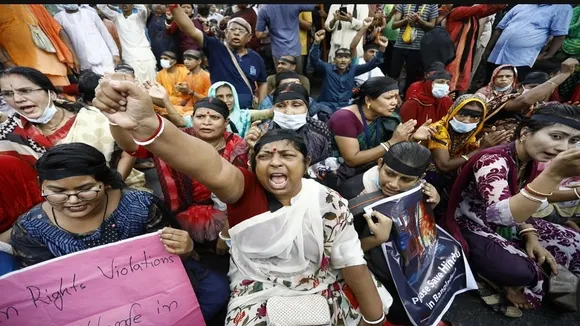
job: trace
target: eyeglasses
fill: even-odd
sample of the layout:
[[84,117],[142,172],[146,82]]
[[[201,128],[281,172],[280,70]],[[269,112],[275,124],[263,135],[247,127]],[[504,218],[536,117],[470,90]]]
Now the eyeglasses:
[[48,202],[58,204],[66,202],[70,199],[71,196],[76,196],[79,200],[84,201],[91,200],[97,197],[98,193],[101,191],[102,185],[99,185],[99,189],[92,189],[79,191],[75,193],[70,194],[60,193],[42,194],[42,197],[46,199]]
[[245,29],[241,28],[228,28],[227,30],[228,32],[237,33],[241,35],[244,35],[248,33]]
[[0,92],[1,96],[6,99],[13,99],[15,94],[18,94],[24,97],[28,97],[29,96],[33,93],[39,91],[44,91],[44,89],[40,88],[36,89],[24,89],[9,91],[4,91]]

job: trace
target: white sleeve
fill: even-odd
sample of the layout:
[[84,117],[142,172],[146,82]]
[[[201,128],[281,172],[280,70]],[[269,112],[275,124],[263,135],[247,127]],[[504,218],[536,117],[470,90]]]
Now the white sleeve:
[[101,19],[99,18],[98,14],[94,11],[89,11],[94,21],[94,23],[99,31],[104,40],[113,56],[119,56],[119,50],[114,40]]
[[97,7],[103,14],[106,18],[114,22],[116,22],[117,18],[119,13],[116,12],[110,8],[109,8],[107,4],[98,4]]

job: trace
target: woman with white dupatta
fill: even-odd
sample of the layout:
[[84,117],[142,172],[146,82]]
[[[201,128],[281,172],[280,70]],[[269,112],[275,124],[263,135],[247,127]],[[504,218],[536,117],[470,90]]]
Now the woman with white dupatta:
[[[308,318],[329,313],[331,325],[377,325],[383,323],[392,299],[388,292],[376,282],[366,266],[360,242],[352,224],[353,220],[346,201],[335,192],[311,180],[302,179],[310,162],[304,140],[291,130],[273,130],[266,133],[257,143],[251,159],[252,171],[238,168],[221,158],[211,145],[185,133],[155,114],[149,96],[133,83],[124,80],[124,75],[115,74],[102,80],[96,91],[95,105],[111,120],[111,133],[129,133],[135,142],[145,147],[174,168],[205,185],[220,200],[227,204],[231,241],[230,287],[232,291],[225,325],[264,325],[283,315],[302,318],[300,325],[313,325]],[[276,297],[278,303],[287,302],[281,314],[275,316],[268,302]],[[291,304],[295,298],[309,300],[322,304],[307,306],[308,313],[299,312],[306,307]]]

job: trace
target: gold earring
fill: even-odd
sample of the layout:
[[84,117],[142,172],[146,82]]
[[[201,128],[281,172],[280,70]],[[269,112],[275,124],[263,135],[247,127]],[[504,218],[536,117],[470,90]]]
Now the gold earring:
[[370,110],[371,108],[371,104],[369,104],[371,103],[367,104],[367,109]]

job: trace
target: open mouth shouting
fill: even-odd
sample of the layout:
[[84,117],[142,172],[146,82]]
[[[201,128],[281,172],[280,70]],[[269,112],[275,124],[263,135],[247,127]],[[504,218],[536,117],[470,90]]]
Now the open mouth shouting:
[[288,183],[288,176],[282,173],[273,173],[269,175],[269,183],[272,188],[272,189],[279,190],[284,189]]

